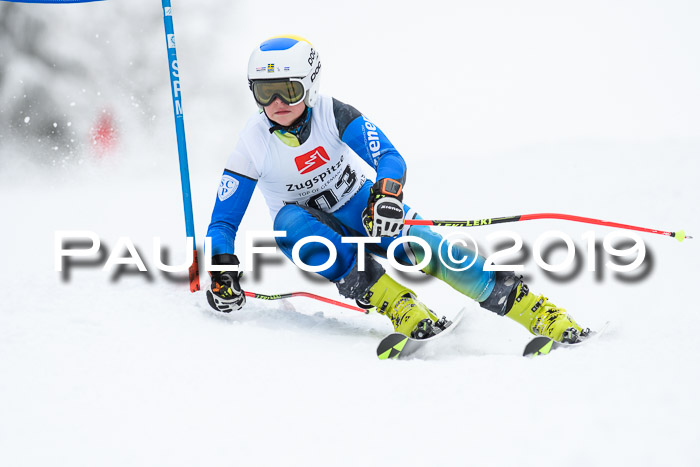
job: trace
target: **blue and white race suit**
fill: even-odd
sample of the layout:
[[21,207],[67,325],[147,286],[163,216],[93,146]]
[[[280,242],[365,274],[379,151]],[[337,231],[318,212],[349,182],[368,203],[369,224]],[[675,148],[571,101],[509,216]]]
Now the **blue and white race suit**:
[[[321,96],[317,104],[308,110],[300,132],[294,134],[277,129],[270,132],[274,124],[262,112],[249,120],[225,166],[207,235],[212,239],[212,255],[233,254],[235,236],[256,185],[260,188],[274,221],[274,230],[287,231],[287,237],[277,237],[277,243],[286,256],[291,259],[292,248],[297,241],[314,234],[332,240],[338,254],[335,263],[319,274],[333,282],[341,281],[356,265],[358,248],[355,243],[341,243],[342,236],[368,236],[362,224],[361,214],[367,203],[376,171],[376,179],[390,178],[405,183],[406,165],[403,158],[380,129],[353,107],[327,96]],[[444,281],[465,295],[482,302],[491,294],[496,278],[493,272],[483,270],[484,258],[478,257],[472,267],[464,271],[455,271],[443,265],[437,253],[442,237],[425,226],[406,226],[400,234],[419,237],[426,241],[432,250],[432,259],[423,271]],[[398,263],[413,265],[420,263],[425,256],[423,248],[413,242],[406,242],[394,251]],[[311,266],[324,264],[329,257],[328,247],[315,243],[309,243],[300,249],[300,259]],[[383,237],[380,244],[367,244],[367,251],[385,257],[388,246],[395,238]],[[404,204],[405,218],[421,218],[408,205]],[[453,257],[459,258],[473,253],[466,251]],[[450,265],[456,269],[463,265],[457,263]],[[443,252],[443,260],[450,258]]]

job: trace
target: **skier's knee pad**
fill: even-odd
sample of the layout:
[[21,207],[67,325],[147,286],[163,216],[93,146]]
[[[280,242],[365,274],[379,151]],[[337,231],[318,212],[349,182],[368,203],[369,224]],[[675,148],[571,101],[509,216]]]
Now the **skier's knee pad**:
[[274,230],[287,232],[285,236],[276,237],[276,242],[281,250],[290,260],[294,261],[293,254],[295,245],[302,240],[311,236],[320,236],[332,242],[332,247],[316,242],[311,242],[304,245],[298,250],[299,259],[305,264],[311,266],[318,266],[326,263],[330,259],[331,250],[335,250],[336,260],[326,269],[317,273],[331,281],[337,281],[339,277],[344,277],[356,261],[357,249],[355,245],[342,242],[344,231],[340,222],[331,215],[314,209],[291,204],[283,207],[275,217]]
[[521,282],[521,276],[517,276],[512,272],[505,272],[497,271],[495,283],[493,288],[487,299],[481,302],[480,306],[501,316],[505,315],[509,311],[512,306],[514,301],[516,288]]
[[335,283],[340,294],[345,297],[357,300],[363,299],[371,287],[384,275],[385,271],[381,264],[380,264],[369,255],[365,255],[365,266],[364,271],[359,271],[358,265],[358,261],[356,261],[348,274],[340,280]]
[[276,230],[285,231],[296,222],[298,218],[301,211],[299,206],[290,204],[282,207],[277,213],[273,222],[273,229]]
[[314,225],[308,226],[309,219],[313,219],[327,226],[332,230],[340,235],[344,235],[344,230],[341,223],[332,215],[316,209],[304,206],[293,204],[283,206],[278,212],[273,224],[275,230],[298,232],[300,229],[303,233],[312,232]]
[[[277,242],[284,254],[291,259],[291,253],[294,243],[303,238],[312,235],[319,235],[332,241],[337,251],[337,258],[335,264],[325,271],[318,273],[330,280],[335,282],[340,294],[345,297],[353,299],[361,299],[385,272],[383,267],[369,255],[365,255],[365,264],[364,271],[359,271],[357,256],[357,247],[350,243],[342,243],[341,238],[348,233],[341,223],[331,214],[309,207],[290,204],[283,207],[278,213],[274,221],[274,230],[287,231],[287,237],[277,237]],[[309,264],[312,262],[322,264],[327,257],[327,251],[323,245],[318,252],[306,250],[300,252],[301,259]],[[338,280],[334,279],[344,273],[343,277]]]

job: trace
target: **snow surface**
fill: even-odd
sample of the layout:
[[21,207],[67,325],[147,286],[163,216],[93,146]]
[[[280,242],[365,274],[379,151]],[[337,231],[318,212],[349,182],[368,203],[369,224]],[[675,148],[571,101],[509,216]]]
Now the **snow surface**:
[[[530,248],[524,262],[530,286],[569,310],[581,324],[593,327],[612,321],[596,344],[532,360],[518,356],[530,335],[517,324],[484,311],[440,282],[404,278],[431,307],[448,316],[467,306],[464,323],[428,359],[377,361],[375,345],[392,328],[386,317],[356,313],[304,298],[267,302],[250,300],[244,309],[227,317],[210,311],[202,293],[190,294],[185,283],[169,280],[154,267],[152,238],[161,237],[175,263],[183,259],[184,230],[176,148],[159,3],[124,0],[71,6],[11,5],[45,26],[42,49],[68,67],[46,67],[18,54],[9,63],[2,95],[5,128],[0,129],[0,187],[3,263],[0,273],[0,466],[71,465],[109,466],[432,465],[699,465],[700,320],[695,286],[700,239],[680,243],[659,235],[641,234],[649,254],[644,278],[626,282],[604,267],[598,274],[583,269],[566,282],[546,276],[532,261],[533,242],[547,230],[563,230],[583,249],[582,233],[595,230],[599,242],[611,229],[558,221],[534,221],[508,225]],[[537,212],[561,212],[699,235],[700,63],[697,2],[451,2],[355,2],[341,13],[333,2],[301,1],[235,2],[174,2],[197,236],[202,244],[223,164],[246,118],[256,110],[245,84],[246,58],[256,43],[275,34],[299,33],[316,44],[324,60],[322,90],[357,107],[382,127],[408,161],[407,201],[425,217],[474,219]],[[54,270],[54,233],[59,230],[95,231],[110,254],[121,236],[132,238],[150,272],[102,270],[99,264],[72,268],[68,278]],[[244,288],[265,294],[302,290],[337,298],[335,287],[300,272],[279,255],[245,277]],[[107,110],[114,115],[120,143],[109,154],[90,149],[89,132],[94,117]],[[55,149],[21,129],[46,117],[82,143]],[[256,194],[241,231],[272,229],[262,198]],[[21,103],[30,81],[43,83],[58,111]],[[505,229],[495,226],[468,230],[487,247],[486,235]]]

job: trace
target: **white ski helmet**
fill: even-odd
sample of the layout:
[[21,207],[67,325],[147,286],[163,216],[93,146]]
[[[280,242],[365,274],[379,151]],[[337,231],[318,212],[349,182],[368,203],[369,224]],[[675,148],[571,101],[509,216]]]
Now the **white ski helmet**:
[[263,42],[251,54],[248,66],[248,74],[249,86],[259,106],[263,107],[279,97],[288,104],[295,105],[304,102],[307,107],[313,107],[318,99],[321,65],[318,52],[314,49],[311,43],[299,36],[288,35],[270,38]]

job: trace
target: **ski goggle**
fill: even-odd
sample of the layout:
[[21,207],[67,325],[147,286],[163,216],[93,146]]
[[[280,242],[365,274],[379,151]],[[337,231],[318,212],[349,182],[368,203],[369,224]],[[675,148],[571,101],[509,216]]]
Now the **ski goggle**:
[[305,89],[301,80],[294,78],[286,78],[288,79],[270,80],[255,80],[251,81],[251,89],[255,99],[258,104],[264,107],[272,103],[278,97],[285,103],[292,106],[296,105],[302,102],[305,96]]

